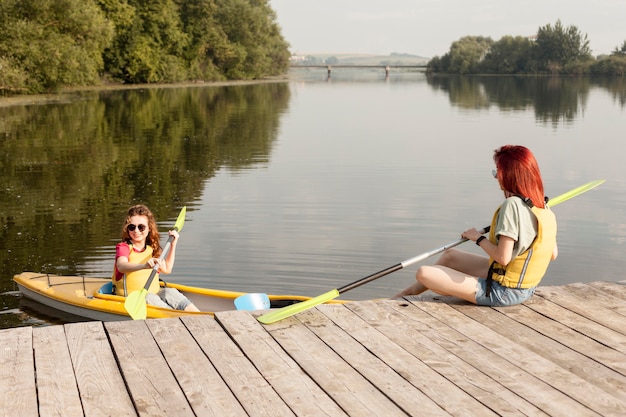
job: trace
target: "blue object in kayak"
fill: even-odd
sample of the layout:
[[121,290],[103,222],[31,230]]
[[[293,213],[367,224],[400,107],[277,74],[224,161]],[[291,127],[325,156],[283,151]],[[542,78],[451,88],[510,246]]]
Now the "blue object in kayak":
[[249,293],[237,297],[234,301],[235,306],[237,310],[249,310],[249,311],[270,309],[270,301],[268,295],[264,293]]

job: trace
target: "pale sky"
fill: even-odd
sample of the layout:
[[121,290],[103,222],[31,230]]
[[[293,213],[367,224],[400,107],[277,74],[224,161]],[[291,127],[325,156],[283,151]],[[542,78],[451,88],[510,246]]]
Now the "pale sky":
[[440,56],[448,52],[451,43],[466,35],[491,37],[495,42],[505,35],[528,36],[535,34],[538,28],[549,24],[554,25],[559,18],[565,27],[576,26],[582,34],[587,34],[593,55],[611,52],[626,40],[626,0],[596,0],[592,1],[560,0],[408,0],[268,0],[275,12],[284,37],[290,43],[292,52],[305,54],[320,53],[358,53],[373,54],[408,53],[427,57]]

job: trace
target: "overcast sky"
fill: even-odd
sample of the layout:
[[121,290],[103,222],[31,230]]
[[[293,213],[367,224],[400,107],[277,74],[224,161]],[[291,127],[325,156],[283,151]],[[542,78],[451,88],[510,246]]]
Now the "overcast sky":
[[539,27],[555,23],[559,18],[565,27],[576,26],[583,34],[587,34],[593,54],[609,53],[626,41],[626,0],[395,0],[268,0],[276,13],[284,37],[290,43],[292,53],[362,53],[373,54],[408,53],[427,57],[440,56],[448,52],[451,43],[466,35],[487,36],[496,41],[505,35],[528,36],[535,34]]

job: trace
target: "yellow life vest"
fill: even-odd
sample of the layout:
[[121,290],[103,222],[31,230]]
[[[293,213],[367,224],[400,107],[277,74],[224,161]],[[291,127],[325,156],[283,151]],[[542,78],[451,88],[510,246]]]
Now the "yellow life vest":
[[[125,273],[121,279],[117,280],[115,278],[115,269],[112,278],[113,283],[116,288],[115,294],[127,296],[131,293],[143,289],[153,269],[141,269],[141,270]],[[128,259],[131,263],[145,264],[152,258],[153,250],[151,246],[147,245],[145,250],[141,252],[134,250],[133,246],[130,244],[130,251]],[[152,293],[156,293],[160,290],[159,278],[159,274],[157,273],[150,285],[148,292]]]
[[[539,284],[545,273],[552,257],[556,242],[557,223],[553,213],[549,208],[541,209],[531,205],[531,210],[538,220],[538,226],[537,235],[527,250],[511,260],[506,267],[496,262],[491,257],[488,280],[491,279],[506,287],[513,288],[532,288]],[[489,238],[492,243],[496,244],[495,226],[500,209],[499,207],[493,217]],[[488,281],[488,290],[491,285]]]

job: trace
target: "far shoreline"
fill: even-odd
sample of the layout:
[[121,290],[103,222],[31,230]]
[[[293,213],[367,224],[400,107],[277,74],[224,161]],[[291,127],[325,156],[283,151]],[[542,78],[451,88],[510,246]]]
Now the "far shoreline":
[[88,92],[94,92],[124,90],[170,88],[203,87],[219,87],[241,85],[284,82],[288,81],[288,75],[258,80],[237,80],[227,81],[197,82],[190,81],[177,83],[131,84],[103,84],[90,86],[74,87],[66,87],[55,93],[39,94],[30,94],[7,96],[0,96],[0,108],[6,107],[60,103],[65,103],[70,102],[77,98],[81,93]]

